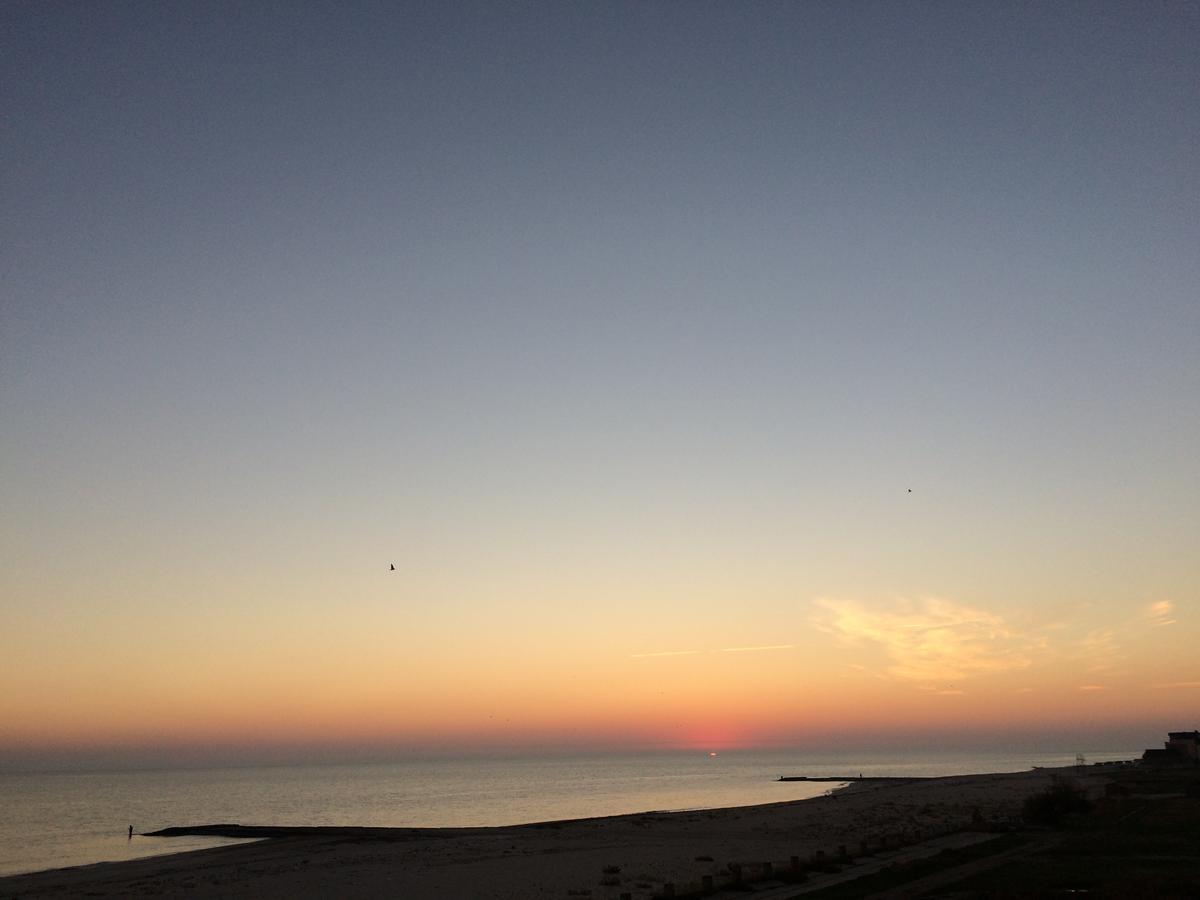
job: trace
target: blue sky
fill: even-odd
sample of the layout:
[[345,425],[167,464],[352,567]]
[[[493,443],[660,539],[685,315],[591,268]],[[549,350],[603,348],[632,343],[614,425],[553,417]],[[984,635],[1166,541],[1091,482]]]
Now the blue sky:
[[395,560],[407,574],[405,594],[449,619],[524,609],[553,645],[568,646],[610,607],[655,647],[682,610],[713,634],[766,618],[805,620],[814,597],[941,597],[1016,617],[1084,609],[1094,631],[1149,603],[1195,604],[1200,437],[1197,9],[1192,3],[155,4],[7,4],[3,8],[3,295],[0,324],[0,474],[9,655],[27,659],[22,692],[41,697],[62,622],[80,622],[117,657],[83,666],[136,665],[139,645],[176,646],[177,624],[145,611],[210,609],[233,630],[254,630],[288,611],[336,606],[354,619],[393,592],[347,576]]

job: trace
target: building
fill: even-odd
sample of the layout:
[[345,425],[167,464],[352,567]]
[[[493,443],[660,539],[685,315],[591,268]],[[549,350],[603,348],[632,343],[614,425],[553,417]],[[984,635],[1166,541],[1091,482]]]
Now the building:
[[1163,749],[1148,749],[1143,753],[1142,764],[1159,765],[1173,765],[1200,764],[1200,731],[1169,732]]
[[1189,732],[1169,732],[1168,740],[1165,744],[1165,749],[1184,756],[1195,762],[1200,762],[1200,731],[1191,731]]

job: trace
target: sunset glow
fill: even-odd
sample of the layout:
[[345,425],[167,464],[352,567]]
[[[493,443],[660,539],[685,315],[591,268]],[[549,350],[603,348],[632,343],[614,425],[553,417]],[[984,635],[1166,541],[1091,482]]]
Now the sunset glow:
[[252,4],[236,29],[211,13],[154,8],[149,24],[117,4],[12,17],[6,89],[5,283],[0,346],[0,768],[378,757],[424,754],[923,745],[1138,746],[1199,722],[1200,353],[1195,52],[1173,12],[1047,5],[1023,23],[985,3],[943,27],[930,8],[797,3],[743,14],[738,3],[685,11],[672,4],[402,7],[378,16],[284,14]]

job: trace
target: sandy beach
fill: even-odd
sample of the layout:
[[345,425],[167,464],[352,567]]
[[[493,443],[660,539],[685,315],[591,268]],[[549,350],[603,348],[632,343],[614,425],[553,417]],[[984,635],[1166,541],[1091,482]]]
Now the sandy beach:
[[[871,848],[915,843],[936,835],[1018,815],[1024,798],[1050,785],[1051,769],[1023,773],[959,776],[899,782],[866,780],[818,798],[757,806],[691,811],[657,812],[506,827],[463,829],[268,829],[259,835],[274,835],[255,843],[143,859],[49,871],[0,879],[0,897],[85,896],[154,896],[206,898],[302,897],[511,898],[648,898],[660,895],[669,883],[680,893],[698,889],[707,874],[717,887],[729,883],[731,863],[753,874],[766,861],[784,867],[793,856],[807,861],[819,854],[860,853],[864,842]],[[1099,792],[1105,776],[1088,773],[1081,783]]]

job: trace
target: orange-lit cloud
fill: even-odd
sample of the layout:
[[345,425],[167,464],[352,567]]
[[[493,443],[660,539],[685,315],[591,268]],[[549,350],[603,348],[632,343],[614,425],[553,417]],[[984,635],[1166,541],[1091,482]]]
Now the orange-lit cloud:
[[1092,628],[1079,637],[1063,646],[1063,657],[1073,660],[1085,671],[1092,673],[1111,672],[1128,665],[1131,650],[1151,639],[1152,629],[1178,624],[1174,614],[1174,604],[1168,600],[1160,600],[1146,605],[1102,627]]
[[868,605],[856,601],[821,598],[816,601],[815,625],[849,646],[869,644],[883,649],[887,659],[886,673],[892,677],[917,682],[935,682],[1026,668],[1032,664],[1032,655],[1038,644],[1038,640],[1014,631],[996,614],[940,598],[928,598],[916,601],[904,599],[887,604]]
[[1149,604],[1146,611],[1146,616],[1152,625],[1157,627],[1162,626],[1176,624],[1177,620],[1171,616],[1174,608],[1172,602],[1168,600],[1164,600]]

